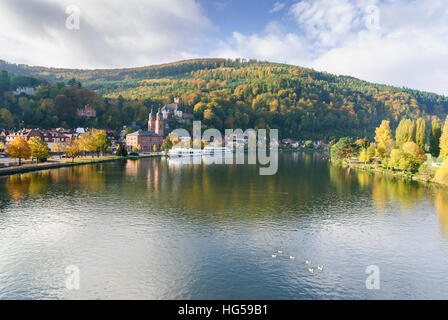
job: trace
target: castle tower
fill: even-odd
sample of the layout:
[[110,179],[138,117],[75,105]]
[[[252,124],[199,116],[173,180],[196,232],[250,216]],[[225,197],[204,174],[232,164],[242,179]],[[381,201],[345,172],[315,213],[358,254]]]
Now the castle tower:
[[156,118],[153,113],[153,112],[152,108],[151,111],[149,115],[148,126],[148,131],[156,132]]
[[155,125],[155,130],[154,132],[163,137],[164,137],[164,124],[163,115],[159,109],[156,116]]

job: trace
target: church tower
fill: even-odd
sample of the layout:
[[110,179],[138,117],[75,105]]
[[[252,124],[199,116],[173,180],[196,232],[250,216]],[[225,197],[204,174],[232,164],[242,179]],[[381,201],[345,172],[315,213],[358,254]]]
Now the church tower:
[[148,126],[148,131],[155,132],[156,130],[156,116],[155,118],[152,108],[151,111],[149,115]]
[[159,109],[156,116],[155,125],[155,130],[154,132],[163,137],[164,137],[164,124],[163,115]]

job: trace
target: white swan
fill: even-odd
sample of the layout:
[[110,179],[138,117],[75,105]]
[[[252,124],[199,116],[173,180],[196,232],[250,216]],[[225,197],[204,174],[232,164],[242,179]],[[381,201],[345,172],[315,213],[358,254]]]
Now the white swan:
[[295,260],[295,257],[294,256],[290,256],[290,260]]
[[322,272],[324,268],[323,265],[320,265],[317,267],[320,272]]
[[309,265],[311,264],[311,261],[310,260],[306,260],[306,264]]
[[308,270],[310,273],[314,273],[314,269],[313,268],[309,268]]
[[272,257],[272,258],[276,259],[274,258],[277,258],[277,255],[273,254]]

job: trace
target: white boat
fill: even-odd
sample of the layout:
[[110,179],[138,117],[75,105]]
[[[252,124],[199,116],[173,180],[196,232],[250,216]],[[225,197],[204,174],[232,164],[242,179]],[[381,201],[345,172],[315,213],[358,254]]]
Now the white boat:
[[203,154],[202,150],[198,149],[188,148],[174,148],[170,150],[169,149],[168,156],[173,157],[191,157],[200,156]]
[[219,147],[207,146],[209,147],[205,147],[203,151],[203,155],[208,156],[212,156],[218,154],[224,155],[228,155],[233,154],[233,150],[229,148],[225,147]]

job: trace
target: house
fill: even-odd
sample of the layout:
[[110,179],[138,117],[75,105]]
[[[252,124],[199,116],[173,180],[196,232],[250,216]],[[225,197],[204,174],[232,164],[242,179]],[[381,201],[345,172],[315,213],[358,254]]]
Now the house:
[[39,137],[45,142],[46,142],[49,148],[53,149],[54,145],[59,142],[65,143],[69,143],[71,139],[70,137],[57,130],[52,130],[30,129],[23,129],[16,132],[12,132],[5,138],[8,144],[18,137],[22,137],[27,141],[34,137]]
[[163,143],[163,137],[156,133],[151,131],[147,131],[139,130],[139,131],[126,135],[126,148],[130,151],[134,148],[138,149],[140,147],[139,151],[144,152],[154,152],[154,145],[156,148],[156,150],[160,150]]
[[88,104],[83,108],[79,108],[77,109],[77,113],[78,117],[83,118],[88,118],[86,119],[92,118],[96,118],[97,114],[95,109],[91,106]]

